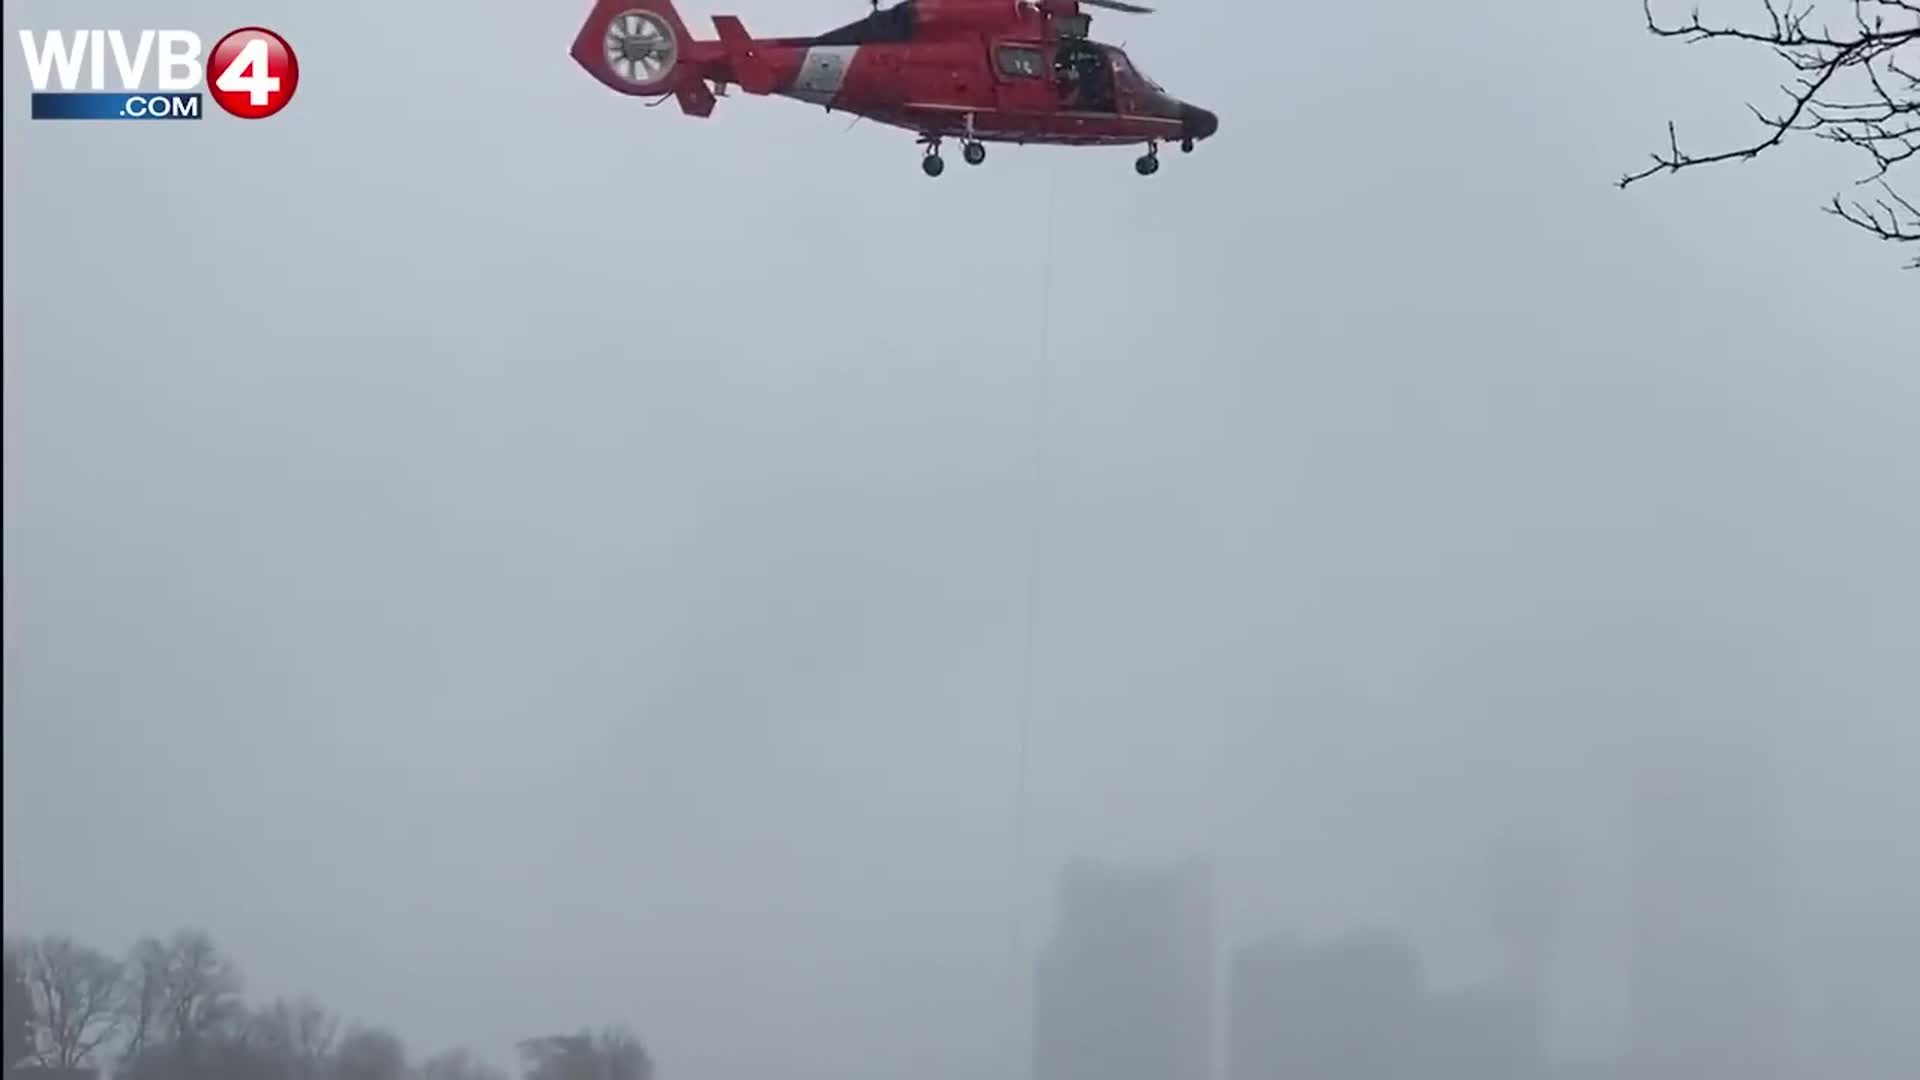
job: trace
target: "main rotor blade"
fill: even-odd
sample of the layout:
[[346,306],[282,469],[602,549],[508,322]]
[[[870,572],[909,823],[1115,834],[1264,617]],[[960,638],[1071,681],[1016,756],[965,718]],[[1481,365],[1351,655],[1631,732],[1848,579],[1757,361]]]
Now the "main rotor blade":
[[1125,0],[1078,0],[1082,5],[1109,9],[1125,13],[1144,14],[1153,13],[1154,9],[1125,2]]

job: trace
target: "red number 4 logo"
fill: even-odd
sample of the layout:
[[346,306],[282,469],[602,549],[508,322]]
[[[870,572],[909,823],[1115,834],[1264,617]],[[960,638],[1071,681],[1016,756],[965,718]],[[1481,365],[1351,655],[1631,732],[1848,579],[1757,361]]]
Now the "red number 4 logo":
[[265,28],[249,27],[234,31],[221,38],[209,55],[210,93],[217,105],[232,115],[247,119],[257,119],[270,116],[284,108],[295,92],[299,76],[297,58],[283,37]]

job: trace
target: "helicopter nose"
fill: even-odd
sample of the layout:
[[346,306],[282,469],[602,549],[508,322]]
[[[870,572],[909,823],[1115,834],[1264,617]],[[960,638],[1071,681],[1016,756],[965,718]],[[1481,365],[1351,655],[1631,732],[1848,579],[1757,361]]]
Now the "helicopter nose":
[[1218,118],[1216,114],[1206,109],[1188,104],[1183,104],[1180,111],[1184,136],[1199,140],[1206,139],[1215,133],[1218,127]]

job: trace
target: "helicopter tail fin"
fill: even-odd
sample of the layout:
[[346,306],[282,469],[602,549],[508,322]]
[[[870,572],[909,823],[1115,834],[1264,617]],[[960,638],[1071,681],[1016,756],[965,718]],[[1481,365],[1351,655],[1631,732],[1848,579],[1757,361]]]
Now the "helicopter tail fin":
[[658,97],[673,94],[685,114],[704,117],[711,114],[716,100],[706,81],[710,64],[721,54],[717,42],[695,40],[670,0],[596,0],[569,51],[574,60],[599,81],[617,92],[635,96]]
[[733,75],[743,90],[753,94],[771,94],[777,90],[777,77],[772,67],[760,52],[739,18],[731,15],[718,15],[712,20]]

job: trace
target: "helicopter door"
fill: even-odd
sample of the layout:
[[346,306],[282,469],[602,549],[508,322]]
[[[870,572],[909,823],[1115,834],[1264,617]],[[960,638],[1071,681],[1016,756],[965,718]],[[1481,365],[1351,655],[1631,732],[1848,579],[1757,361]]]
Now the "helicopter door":
[[1061,44],[1055,63],[1064,93],[1063,107],[1078,112],[1113,113],[1119,110],[1113,69],[1107,50],[1094,43],[1070,39]]
[[1048,74],[1051,66],[1046,51],[1039,44],[1020,42],[1002,42],[994,45],[994,68],[999,110],[1012,114],[1044,112],[1051,107]]

